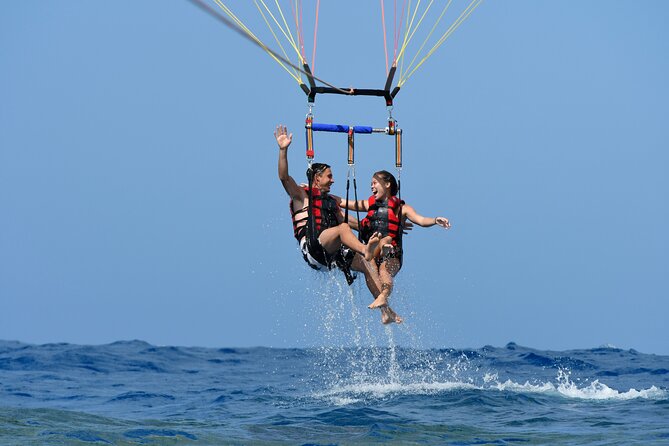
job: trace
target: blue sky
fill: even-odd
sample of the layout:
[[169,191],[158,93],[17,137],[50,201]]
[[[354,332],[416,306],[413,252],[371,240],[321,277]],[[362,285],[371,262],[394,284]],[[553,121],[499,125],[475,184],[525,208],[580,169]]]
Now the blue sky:
[[[106,343],[121,339],[141,339],[157,344],[215,346],[301,346],[341,341],[334,333],[366,328],[373,338],[422,347],[476,347],[514,342],[541,349],[593,348],[604,344],[669,355],[665,324],[669,312],[668,149],[669,3],[662,1],[485,1],[397,95],[394,113],[404,131],[403,198],[424,215],[450,217],[452,230],[416,229],[406,239],[405,265],[398,276],[393,306],[408,322],[383,331],[363,289],[355,288],[356,327],[349,320],[354,313],[337,284],[306,269],[292,237],[286,196],[276,176],[277,149],[271,132],[277,123],[286,123],[296,136],[289,155],[291,172],[300,180],[305,169],[303,124],[307,100],[295,82],[261,51],[184,0],[168,2],[3,1],[0,10],[0,338],[32,342]],[[359,3],[356,11],[321,2],[316,74],[341,86],[380,88],[386,79],[377,2]],[[323,96],[316,99],[316,121],[382,126],[387,113],[381,99]],[[393,170],[393,142],[387,137],[360,135],[357,140],[356,173],[361,196],[367,195],[370,173],[381,168]],[[317,157],[335,167],[335,192],[343,193],[347,171],[345,137],[317,134]],[[255,30],[265,27],[250,2],[236,6]]]

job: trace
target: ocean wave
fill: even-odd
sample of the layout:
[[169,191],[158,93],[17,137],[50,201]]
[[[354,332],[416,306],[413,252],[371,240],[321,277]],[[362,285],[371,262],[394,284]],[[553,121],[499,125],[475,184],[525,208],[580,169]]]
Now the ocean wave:
[[391,397],[404,396],[414,396],[442,394],[459,390],[474,390],[479,388],[471,383],[455,382],[421,382],[411,383],[389,382],[365,382],[337,385],[323,392],[313,393],[313,397],[330,401],[333,405],[342,406],[353,404],[370,399],[383,399]]
[[654,385],[646,389],[639,390],[632,388],[626,391],[616,390],[597,380],[588,383],[580,386],[571,380],[568,372],[560,369],[555,383],[550,381],[534,383],[528,381],[521,383],[508,379],[504,381],[498,381],[496,374],[486,374],[483,379],[484,385],[477,385],[470,382],[453,381],[439,382],[365,382],[342,384],[336,384],[328,390],[314,393],[313,397],[326,400],[337,406],[345,406],[372,399],[383,399],[402,396],[437,395],[463,391],[498,392],[509,392],[519,394],[541,394],[581,400],[628,400],[637,399],[660,400],[669,399],[669,391]]
[[552,383],[531,384],[528,382],[521,384],[508,380],[503,383],[498,383],[490,388],[504,391],[557,394],[570,398],[589,400],[628,400],[637,398],[659,400],[666,399],[669,395],[666,390],[653,386],[647,389],[638,390],[633,389],[623,392],[613,389],[597,380],[584,387],[579,387],[573,383],[556,385]]
[[136,391],[134,392],[127,392],[119,395],[109,400],[109,402],[128,401],[138,401],[158,399],[163,400],[173,400],[177,399],[173,396],[168,394],[159,394],[140,391]]
[[502,382],[496,381],[496,375],[486,376],[485,380],[489,383],[489,389],[495,389],[501,391],[506,391],[526,393],[539,393],[559,395],[564,397],[585,400],[629,400],[638,398],[643,399],[661,400],[669,398],[669,392],[653,385],[650,388],[638,390],[632,388],[626,391],[620,391],[612,388],[598,380],[593,381],[586,385],[580,387],[570,379],[570,372],[562,369],[558,371],[556,382],[545,382],[534,384],[527,382],[522,384],[509,380]]

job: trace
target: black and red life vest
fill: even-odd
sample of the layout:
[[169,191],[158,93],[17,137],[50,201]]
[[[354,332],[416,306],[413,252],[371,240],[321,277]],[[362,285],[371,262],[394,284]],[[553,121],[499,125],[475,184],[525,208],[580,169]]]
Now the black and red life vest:
[[390,235],[394,246],[401,244],[400,230],[400,220],[402,201],[394,195],[387,200],[378,200],[372,195],[368,200],[368,212],[366,216],[360,223],[363,236],[363,240],[367,241],[373,232],[380,232],[384,237]]
[[[311,204],[315,226],[312,236],[317,239],[323,230],[337,226],[339,222],[337,217],[340,213],[340,206],[336,199],[327,194],[323,195],[319,189],[315,188],[311,188]],[[293,209],[291,200],[290,208],[295,238],[299,241],[307,234],[307,229],[309,217],[308,214],[309,205],[305,206],[302,210],[295,212]],[[308,213],[302,218],[296,220],[296,215],[304,212]],[[303,189],[309,193],[309,188],[305,186]],[[302,222],[307,223],[298,227]]]

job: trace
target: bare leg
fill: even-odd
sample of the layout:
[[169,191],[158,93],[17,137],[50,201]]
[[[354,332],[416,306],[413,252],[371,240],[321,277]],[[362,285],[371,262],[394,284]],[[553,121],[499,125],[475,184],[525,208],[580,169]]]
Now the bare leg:
[[382,291],[375,301],[370,306],[370,308],[380,308],[382,315],[382,323],[387,324],[392,322],[401,323],[402,319],[388,306],[388,300],[393,288],[394,276],[399,272],[400,266],[399,260],[395,258],[391,258],[380,264],[379,271],[379,277],[382,284]]
[[376,298],[367,308],[374,309],[379,308],[385,306],[387,306],[388,302],[388,298],[392,291],[392,283],[384,283],[382,280],[381,287],[381,292]]
[[383,324],[388,324],[394,322],[399,324],[403,322],[403,319],[398,315],[387,305],[381,307],[381,319]]
[[393,288],[394,276],[399,269],[399,263],[397,259],[389,259],[382,262],[378,270],[381,283],[381,292],[378,296],[369,306],[370,309],[378,308],[388,304],[388,299],[392,292]]
[[380,241],[374,253],[374,258],[378,257],[383,254],[384,255],[388,254],[388,252],[389,252],[394,248],[392,244],[392,237],[390,236],[384,236]]
[[378,270],[375,264],[364,260],[362,256],[356,255],[353,260],[351,265],[351,269],[364,273],[366,284],[371,294],[374,298],[380,294],[381,290],[381,282],[379,278]]
[[[364,273],[367,287],[374,298],[379,295],[382,287],[378,269],[375,263],[366,261],[361,256],[356,255],[352,262],[351,267],[354,271],[358,271]],[[386,324],[394,322],[398,323],[402,323],[402,318],[395,313],[387,304],[380,307],[382,323]]]
[[329,254],[333,254],[339,249],[342,244],[360,254],[367,260],[371,260],[381,237],[380,233],[376,233],[371,236],[367,245],[361,243],[352,231],[349,225],[345,223],[342,223],[337,226],[324,230],[319,237],[319,241]]
[[374,254],[379,243],[382,237],[380,232],[376,232],[370,237],[367,243],[365,252],[364,256],[366,261],[370,261],[374,258]]

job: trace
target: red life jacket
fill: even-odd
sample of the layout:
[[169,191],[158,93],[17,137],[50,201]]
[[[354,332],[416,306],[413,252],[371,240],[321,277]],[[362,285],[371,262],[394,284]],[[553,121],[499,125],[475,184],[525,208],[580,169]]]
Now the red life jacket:
[[368,212],[366,216],[360,223],[363,233],[363,238],[367,241],[373,232],[380,232],[384,237],[389,235],[393,238],[391,243],[396,247],[401,240],[400,233],[400,215],[403,202],[395,196],[390,197],[387,201],[377,201],[375,197],[371,196],[368,200]]
[[[339,223],[337,217],[340,213],[340,206],[336,199],[327,194],[325,195],[321,194],[320,190],[316,188],[311,188],[312,210],[315,223],[315,239],[319,236],[321,232],[328,228],[337,226]],[[299,242],[307,233],[308,219],[308,212],[309,204],[298,212],[293,211],[292,200],[290,206],[291,216],[293,224],[294,236]],[[297,214],[303,213],[307,213],[303,218],[296,219]],[[307,223],[299,227],[297,225],[305,221]],[[309,188],[305,186],[303,189],[308,192]]]

